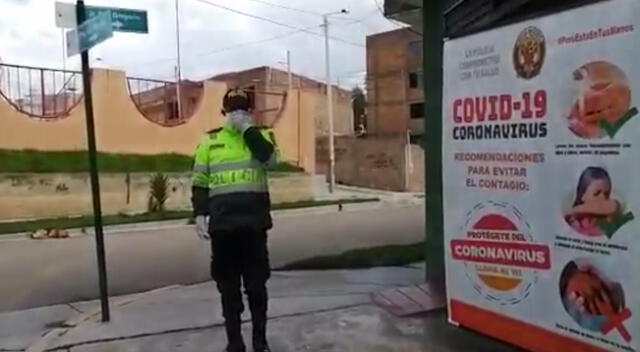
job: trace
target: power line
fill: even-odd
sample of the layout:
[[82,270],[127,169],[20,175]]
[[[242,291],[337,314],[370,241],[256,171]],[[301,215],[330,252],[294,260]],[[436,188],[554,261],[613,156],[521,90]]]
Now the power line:
[[[238,49],[248,46],[260,44],[284,38],[303,32],[300,30],[296,30],[288,32],[275,36],[254,41],[241,43],[234,45],[216,49],[209,51],[192,55],[200,57],[207,56],[214,54],[231,50]],[[163,58],[150,61],[140,62],[133,63],[136,65],[146,65],[153,64],[161,62],[170,61],[174,61],[177,59],[174,57],[172,58]],[[309,27],[305,28],[306,30],[318,27],[318,25]]]
[[[248,0],[254,2],[273,7],[292,11],[302,13],[319,17],[323,17],[324,13],[306,10],[299,8],[295,8],[269,2],[261,0]],[[365,19],[354,19],[350,17],[346,16],[345,20],[349,21],[343,25],[349,25],[362,22]],[[365,17],[370,17],[370,15],[369,15]]]
[[[316,36],[321,37],[325,35],[315,32],[302,28],[280,22],[267,18],[245,12],[214,3],[206,0],[194,0],[212,6],[232,12],[249,17],[257,19],[277,25],[296,30]],[[335,41],[341,42],[350,45],[363,48],[366,46],[359,44],[355,43],[336,37],[330,36],[329,38]]]
[[322,17],[322,14],[317,12],[302,9],[289,7],[282,5],[272,3],[261,0],[248,0],[250,1],[277,8],[284,9],[296,12]]
[[384,10],[380,4],[377,0],[373,0],[378,10],[382,15],[385,19],[386,19],[391,23],[402,29],[406,29],[411,32],[420,36],[423,36],[423,34],[413,29],[411,25],[408,25],[403,23],[399,23],[396,21],[385,16],[385,14]]
[[[249,42],[242,43],[235,45],[217,49],[204,53],[194,55],[196,56],[207,56],[218,53],[231,50],[237,49],[248,46],[255,45],[284,38],[295,34],[302,33],[303,29],[299,29],[301,30],[296,30],[292,31],[276,36],[260,40]],[[317,26],[311,26],[303,30],[308,30],[309,29],[319,27]]]
[[347,26],[364,22],[374,15],[378,14],[380,12],[377,10],[372,11],[374,12],[369,13],[361,18],[349,21],[345,23],[340,23],[336,25],[344,26]]
[[[214,54],[248,46],[255,45],[280,39],[302,32],[321,36],[321,34],[310,31],[312,29],[318,27],[317,25],[304,28],[299,28],[287,25],[284,25],[296,30],[272,37],[254,41],[242,43],[209,51],[204,53],[197,54],[194,56],[208,56]],[[177,59],[173,57],[171,58],[164,58],[141,62],[133,63],[136,65],[143,65],[156,64],[161,62],[174,61]],[[377,10],[357,20],[338,25],[350,25],[363,22],[378,12]],[[365,47],[361,45],[341,40],[343,39],[330,37],[332,39],[344,42],[348,44],[360,47]],[[222,6],[201,0],[195,0],[212,5],[228,9]],[[240,12],[233,9],[228,10],[235,12]],[[252,1],[263,2],[260,0],[250,0]],[[280,26],[285,24],[276,23]],[[241,13],[244,15],[250,15],[248,14]],[[251,15],[249,16],[253,17],[255,16]]]

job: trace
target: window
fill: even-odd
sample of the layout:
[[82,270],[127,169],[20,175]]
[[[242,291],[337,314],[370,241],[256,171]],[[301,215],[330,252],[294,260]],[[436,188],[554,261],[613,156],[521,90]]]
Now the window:
[[414,89],[419,89],[423,88],[423,75],[421,71],[415,71],[417,72],[413,72],[409,73],[409,88]]
[[411,119],[417,119],[424,118],[424,103],[412,103],[414,104],[410,104],[410,115]]
[[418,88],[418,79],[417,74],[412,72],[413,73],[409,73],[409,87],[412,88]]

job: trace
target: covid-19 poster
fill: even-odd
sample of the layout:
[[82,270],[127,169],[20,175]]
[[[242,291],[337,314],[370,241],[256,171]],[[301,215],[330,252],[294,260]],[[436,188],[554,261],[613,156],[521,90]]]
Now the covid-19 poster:
[[443,141],[444,190],[447,278],[450,321],[534,351],[554,352],[575,351],[640,351],[640,115],[640,0],[611,0],[445,42]]

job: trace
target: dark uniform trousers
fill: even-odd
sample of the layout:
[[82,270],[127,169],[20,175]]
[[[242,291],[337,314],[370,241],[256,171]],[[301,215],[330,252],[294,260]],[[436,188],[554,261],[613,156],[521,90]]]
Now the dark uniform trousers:
[[261,347],[262,343],[266,344],[266,332],[268,297],[266,283],[270,276],[270,267],[267,244],[267,234],[265,230],[259,230],[246,227],[232,230],[213,230],[211,243],[212,247],[211,275],[216,282],[221,295],[222,306],[229,343],[232,348],[242,344],[241,325],[241,314],[244,310],[241,289],[243,284],[247,295],[253,324],[253,342],[254,348]]

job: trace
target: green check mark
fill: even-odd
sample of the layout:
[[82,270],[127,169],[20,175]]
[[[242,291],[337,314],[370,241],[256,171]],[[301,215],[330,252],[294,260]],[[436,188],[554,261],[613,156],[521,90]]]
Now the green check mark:
[[617,123],[611,124],[607,121],[603,119],[600,123],[600,126],[607,134],[610,138],[614,138],[615,136],[622,127],[634,117],[638,114],[638,110],[635,106],[625,114]]
[[598,226],[610,240],[618,230],[626,224],[635,219],[633,212],[629,212],[623,215],[622,214],[618,216],[611,221],[602,220],[598,221]]

